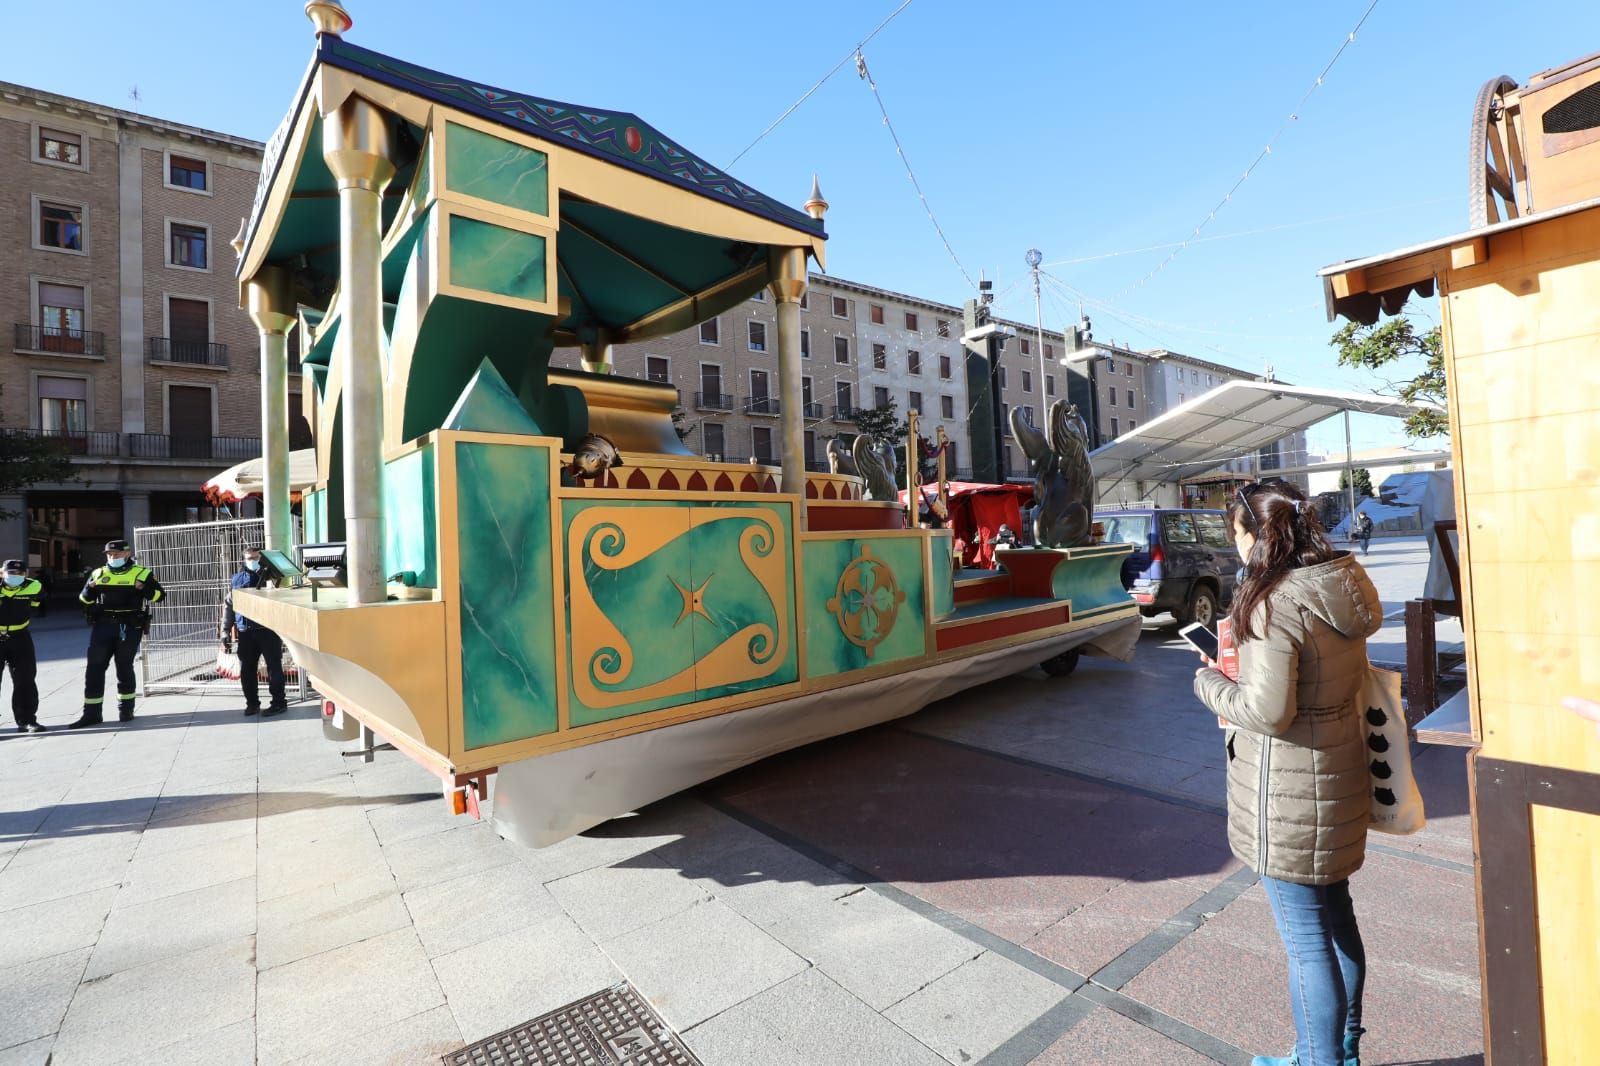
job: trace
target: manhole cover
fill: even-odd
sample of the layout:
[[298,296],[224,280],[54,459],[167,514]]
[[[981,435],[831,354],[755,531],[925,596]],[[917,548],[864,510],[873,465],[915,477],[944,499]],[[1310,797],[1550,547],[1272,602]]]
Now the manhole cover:
[[689,1052],[640,995],[628,983],[622,983],[442,1057],[445,1066],[648,1066],[702,1066],[699,1060]]

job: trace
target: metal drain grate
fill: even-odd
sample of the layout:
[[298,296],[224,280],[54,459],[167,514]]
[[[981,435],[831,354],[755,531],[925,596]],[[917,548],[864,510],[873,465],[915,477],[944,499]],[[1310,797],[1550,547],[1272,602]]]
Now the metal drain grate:
[[630,984],[624,982],[501,1033],[442,1056],[443,1066],[703,1066]]

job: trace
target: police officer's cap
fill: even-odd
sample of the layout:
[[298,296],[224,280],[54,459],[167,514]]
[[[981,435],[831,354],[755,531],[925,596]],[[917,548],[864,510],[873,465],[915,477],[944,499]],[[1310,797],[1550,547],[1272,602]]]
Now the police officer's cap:
[[11,573],[25,573],[27,568],[24,561],[17,559],[10,559],[3,562],[0,566],[0,572]]
[[103,550],[106,552],[119,551],[131,551],[131,547],[127,541],[122,539],[115,539],[107,542]]

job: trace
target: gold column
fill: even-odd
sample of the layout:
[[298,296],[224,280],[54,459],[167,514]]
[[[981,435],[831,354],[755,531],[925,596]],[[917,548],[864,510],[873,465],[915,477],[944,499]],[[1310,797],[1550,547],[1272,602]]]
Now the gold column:
[[613,352],[609,331],[604,329],[597,329],[594,341],[580,344],[580,360],[583,370],[597,374],[613,374]]
[[343,315],[337,342],[345,370],[342,410],[345,513],[350,599],[353,604],[381,602],[387,597],[384,564],[384,521],[381,490],[383,426],[383,341],[380,245],[381,241],[381,195],[396,170],[391,162],[389,117],[372,103],[352,95],[337,111],[324,117],[323,153],[329,169],[337,180],[340,206],[340,303]]
[[804,415],[801,352],[801,299],[807,287],[807,253],[803,248],[775,249],[770,252],[771,281],[769,286],[776,303],[782,462],[781,491],[800,497],[800,528],[805,529],[805,498]]
[[297,325],[290,275],[283,267],[263,267],[245,286],[248,311],[260,334],[262,395],[261,410],[266,547],[287,553],[292,552],[293,541],[290,509],[287,332]]

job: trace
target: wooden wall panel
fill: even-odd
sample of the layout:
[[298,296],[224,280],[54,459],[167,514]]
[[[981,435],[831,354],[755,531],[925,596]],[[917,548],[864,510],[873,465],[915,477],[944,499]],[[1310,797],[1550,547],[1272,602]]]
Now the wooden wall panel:
[[1462,463],[1473,473],[1473,492],[1496,492],[1514,490],[1585,488],[1600,484],[1600,412],[1594,410],[1561,415],[1529,414],[1521,419],[1460,427]]
[[1463,428],[1523,418],[1534,412],[1545,417],[1600,410],[1600,337],[1585,336],[1555,342],[1535,348],[1520,348],[1482,353],[1456,359],[1456,379],[1450,391],[1451,404]]
[[[1474,491],[1472,498],[1471,536],[1474,562],[1512,562],[1558,566],[1570,561],[1585,562],[1600,561],[1600,487],[1576,488],[1545,491]],[[1564,597],[1550,608],[1560,611],[1568,604],[1593,614],[1592,605],[1578,604],[1575,597]],[[1553,625],[1564,619],[1552,618]]]
[[1595,995],[1600,986],[1600,875],[1600,815],[1553,807],[1535,806],[1531,810],[1531,839],[1534,861],[1534,888],[1538,930],[1545,1061],[1552,1064],[1584,1064],[1593,1062],[1600,1045],[1600,1012],[1595,1005]]

